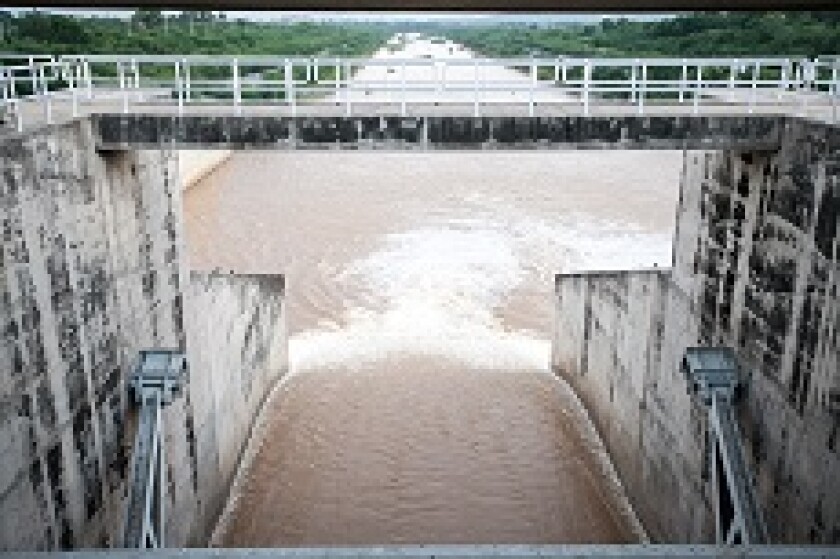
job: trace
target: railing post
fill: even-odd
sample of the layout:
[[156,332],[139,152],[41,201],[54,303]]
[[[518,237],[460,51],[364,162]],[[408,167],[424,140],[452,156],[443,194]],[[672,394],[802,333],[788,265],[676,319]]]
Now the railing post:
[[757,100],[757,85],[758,75],[760,72],[760,62],[756,61],[752,69],[751,92],[748,110],[748,114],[752,114]]
[[182,73],[181,69],[182,61],[175,61],[175,74],[177,97],[178,115],[182,117],[184,108],[183,103],[183,92]]
[[591,61],[587,58],[584,65],[584,87],[583,102],[584,116],[589,116],[590,108],[590,95],[591,69]]
[[335,75],[334,79],[335,93],[334,92],[337,104],[340,100],[340,96],[341,86],[340,88],[341,80],[341,64],[340,59],[336,59],[335,68]]
[[122,60],[117,62],[117,67],[122,100],[122,110],[123,114],[128,114],[128,91],[126,87],[125,79],[126,79],[124,67]]
[[140,89],[140,85],[139,66],[136,58],[131,58],[131,65],[133,77],[133,87],[137,93],[136,100],[139,101],[142,99],[139,91]]
[[698,62],[697,64],[695,89],[693,103],[693,114],[697,115],[699,111],[700,93],[702,77],[702,64]]
[[729,86],[730,96],[730,100],[734,102],[735,100],[735,92],[736,74],[738,70],[738,59],[735,59],[730,66]]
[[42,63],[37,66],[38,70],[38,75],[42,94],[46,96],[49,92],[49,85],[45,67],[44,63]]
[[638,111],[640,115],[644,114],[644,102],[645,98],[646,90],[648,86],[647,81],[647,64],[642,62],[642,77],[641,88],[638,94]]
[[77,61],[70,66],[70,73],[73,78],[71,89],[71,95],[72,113],[73,119],[79,115],[78,106],[78,86],[81,79],[81,67]]
[[89,59],[84,59],[83,64],[83,69],[86,83],[87,95],[88,100],[92,100],[93,96],[93,81],[90,65]]
[[530,65],[530,78],[529,99],[528,103],[529,117],[534,117],[534,97],[536,82],[537,80],[536,67],[535,63],[532,58]]
[[559,67],[560,69],[559,61],[559,57],[555,59],[554,68],[554,78],[555,86],[559,79]]
[[33,97],[39,97],[39,92],[37,70],[35,66],[34,57],[30,56],[29,59],[29,65],[30,77],[32,92]]
[[51,93],[49,90],[47,78],[44,63],[37,65],[38,77],[40,81],[41,91],[40,95],[43,97],[44,103],[45,119],[48,125],[53,123],[52,112],[52,98]]
[[233,92],[235,113],[237,116],[241,114],[241,87],[239,73],[239,69],[238,58],[234,57],[232,61]]
[[294,86],[293,65],[289,59],[285,59],[284,66],[284,74],[287,105],[291,107],[291,115],[296,117],[296,103]]
[[345,100],[346,116],[350,117],[352,114],[352,98],[351,100],[352,86],[351,63],[346,61],[345,62],[345,80],[346,84],[345,91]]
[[401,62],[401,109],[400,107],[401,116],[406,116],[407,108],[407,101],[406,97],[407,93],[406,88],[406,64],[404,58]]
[[185,93],[185,99],[187,104],[191,103],[192,99],[191,92],[191,66],[185,58],[184,63],[184,71]]
[[635,59],[633,64],[631,68],[631,103],[636,103],[638,98],[637,85],[637,68],[639,64],[639,59]]
[[790,60],[785,58],[781,71],[782,87],[784,91],[787,91],[789,87],[789,80]]
[[478,67],[478,60],[474,58],[474,117],[478,118],[480,115],[479,86]]
[[831,97],[832,109],[832,123],[836,125],[838,121],[837,114],[837,108],[838,86],[840,86],[838,82],[838,66],[840,66],[840,57],[833,60],[832,75],[832,93]]
[[443,98],[444,85],[445,77],[445,68],[446,62],[442,60],[436,62],[437,76],[437,99],[438,103],[442,102]]
[[800,108],[800,116],[807,116],[808,110],[808,79],[809,75],[808,70],[808,59],[801,59],[799,67],[800,79],[800,84],[799,95],[801,99]]
[[687,60],[683,57],[682,64],[682,71],[680,84],[679,91],[679,102],[680,104],[684,103],[684,98],[685,88],[687,84],[688,77],[688,73]]

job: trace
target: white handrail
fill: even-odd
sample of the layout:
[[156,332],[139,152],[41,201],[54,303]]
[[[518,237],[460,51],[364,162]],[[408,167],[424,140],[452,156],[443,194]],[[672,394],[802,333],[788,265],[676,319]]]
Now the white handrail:
[[[583,115],[589,115],[595,106],[625,106],[640,116],[658,106],[673,104],[678,107],[690,96],[692,114],[700,114],[711,103],[726,104],[728,112],[754,113],[759,106],[799,107],[802,112],[820,104],[831,108],[831,120],[836,123],[840,74],[840,57],[825,56],[809,59],[784,56],[685,58],[596,58],[568,56],[549,58],[358,58],[233,55],[25,55],[0,53],[0,77],[4,110],[22,119],[22,101],[41,103],[47,122],[54,120],[54,108],[66,101],[73,117],[81,113],[81,104],[120,100],[122,113],[130,112],[133,104],[150,103],[158,106],[175,105],[179,115],[192,106],[213,105],[223,112],[225,105],[240,115],[245,105],[286,105],[293,116],[311,107],[344,104],[346,116],[352,114],[353,103],[385,106],[376,113],[386,115],[393,104],[393,114],[406,115],[411,104],[445,104],[471,106],[465,113],[481,117],[482,108],[499,105],[524,107],[526,115],[535,116],[535,106],[579,106]],[[335,67],[335,76],[321,79],[322,67]],[[402,72],[398,81],[388,75],[397,68]],[[370,70],[354,76],[353,68]]]

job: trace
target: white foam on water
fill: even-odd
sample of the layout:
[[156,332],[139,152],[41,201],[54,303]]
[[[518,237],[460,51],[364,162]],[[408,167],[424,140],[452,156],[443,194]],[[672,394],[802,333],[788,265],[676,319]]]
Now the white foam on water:
[[540,284],[549,290],[554,273],[589,269],[608,270],[667,265],[670,261],[670,235],[644,232],[632,226],[599,222],[583,216],[568,216],[553,223],[507,209],[492,216],[447,219],[385,237],[380,248],[341,271],[338,278],[366,290],[364,307],[350,308],[343,320],[344,327],[327,327],[303,332],[289,340],[292,370],[338,366],[358,366],[401,353],[441,356],[460,360],[470,367],[517,370],[549,370],[550,341],[531,332],[507,329],[497,313],[511,294]]

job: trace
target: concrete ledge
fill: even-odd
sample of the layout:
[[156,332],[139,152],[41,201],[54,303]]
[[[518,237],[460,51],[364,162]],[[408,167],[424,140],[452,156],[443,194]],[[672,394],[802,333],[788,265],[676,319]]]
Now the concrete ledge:
[[789,116],[653,116],[571,117],[315,117],[251,116],[177,116],[146,114],[97,114],[91,116],[99,150],[152,149],[167,146],[179,149],[231,148],[236,149],[383,149],[396,150],[427,149],[525,149],[711,149],[775,150],[779,147],[783,130]]

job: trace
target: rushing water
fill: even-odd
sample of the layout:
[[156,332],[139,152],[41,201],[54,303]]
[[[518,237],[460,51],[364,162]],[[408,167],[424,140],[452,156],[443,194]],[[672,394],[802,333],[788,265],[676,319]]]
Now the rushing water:
[[215,539],[219,544],[237,546],[390,544],[401,543],[538,543],[625,542],[639,539],[632,511],[611,471],[602,446],[572,391],[549,371],[553,274],[564,271],[669,265],[681,155],[674,152],[240,153],[190,190],[184,196],[191,266],[287,274],[291,372],[263,415],[264,424]]

